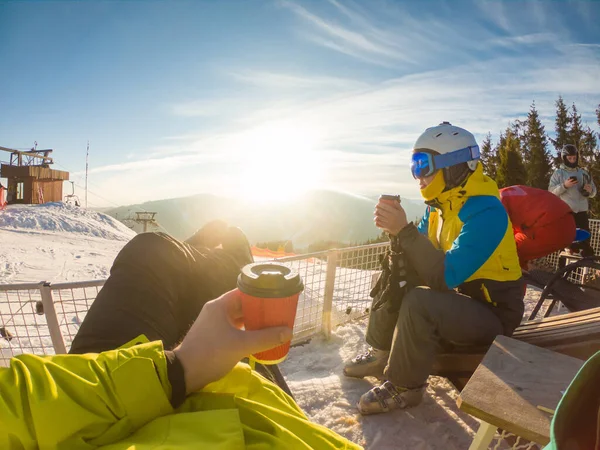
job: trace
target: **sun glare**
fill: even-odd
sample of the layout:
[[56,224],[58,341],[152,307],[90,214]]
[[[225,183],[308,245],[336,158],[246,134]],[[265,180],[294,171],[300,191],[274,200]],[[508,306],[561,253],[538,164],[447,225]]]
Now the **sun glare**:
[[316,188],[321,180],[322,169],[318,156],[318,143],[319,139],[317,131],[299,124],[280,121],[265,124],[243,134],[236,148],[237,160],[242,162],[239,177],[239,192],[244,199],[256,203],[270,203],[295,197],[312,188]]

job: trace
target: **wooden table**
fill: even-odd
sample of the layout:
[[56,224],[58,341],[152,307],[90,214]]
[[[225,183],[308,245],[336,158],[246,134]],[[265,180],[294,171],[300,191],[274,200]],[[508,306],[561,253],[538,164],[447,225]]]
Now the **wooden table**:
[[554,411],[562,395],[582,365],[584,361],[503,336],[498,336],[495,340],[457,400],[459,408],[482,421],[469,450],[487,449],[493,438],[498,427],[518,436],[543,445],[549,443],[550,425],[552,414],[539,410],[538,405]]

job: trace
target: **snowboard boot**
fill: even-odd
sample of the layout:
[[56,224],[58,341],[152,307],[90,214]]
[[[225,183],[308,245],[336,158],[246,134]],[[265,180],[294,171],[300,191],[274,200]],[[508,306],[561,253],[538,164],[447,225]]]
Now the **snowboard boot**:
[[224,236],[226,233],[228,228],[228,224],[221,220],[214,220],[207,223],[184,242],[196,248],[206,248],[211,249],[215,248],[221,244]]
[[367,352],[360,354],[344,367],[344,375],[348,376],[348,377],[361,378],[368,376],[376,377],[380,379],[384,379],[384,370],[388,362],[389,356],[389,351],[380,350],[370,347]]
[[416,406],[421,403],[427,384],[418,388],[410,389],[396,386],[389,381],[385,381],[381,386],[373,388],[363,395],[356,406],[362,415],[366,415],[384,413],[397,409],[404,409],[410,407]]
[[224,251],[233,257],[239,264],[240,268],[246,265],[254,262],[254,260],[249,242],[243,231],[240,228],[229,226],[223,235],[221,244]]

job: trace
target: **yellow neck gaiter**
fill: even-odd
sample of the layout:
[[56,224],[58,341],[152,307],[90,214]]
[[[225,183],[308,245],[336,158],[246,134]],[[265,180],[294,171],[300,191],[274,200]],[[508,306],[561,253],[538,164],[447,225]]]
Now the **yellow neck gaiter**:
[[424,188],[420,190],[421,194],[425,201],[431,201],[435,199],[444,191],[445,187],[445,182],[442,170],[438,170],[431,183]]

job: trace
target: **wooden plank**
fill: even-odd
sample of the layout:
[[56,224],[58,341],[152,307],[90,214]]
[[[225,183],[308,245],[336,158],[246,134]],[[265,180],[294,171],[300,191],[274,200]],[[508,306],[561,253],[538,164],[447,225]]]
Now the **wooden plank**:
[[563,334],[572,334],[570,333],[581,334],[583,338],[589,333],[600,331],[600,320],[596,320],[594,321],[584,322],[546,329],[536,330],[530,332],[515,334],[513,337],[520,340],[556,335],[557,336]]
[[583,365],[584,361],[503,336],[498,336],[473,375],[461,393],[457,402],[460,409],[491,424],[527,439],[544,445],[549,443],[550,415],[537,409],[537,404],[555,410],[561,395],[561,391],[565,390],[579,369]]
[[525,329],[518,329],[514,332],[513,336],[532,334],[530,333],[542,332],[548,330],[558,329],[576,326],[583,324],[597,322],[595,323],[600,323],[600,315],[590,315],[592,316],[576,318],[570,320],[566,320],[562,322],[555,322],[551,324],[542,324],[541,326]]
[[587,320],[591,318],[600,318],[600,312],[589,312],[590,310],[584,310],[588,312],[587,314],[580,314],[576,316],[572,316],[569,314],[564,314],[561,319],[552,321],[548,320],[542,321],[538,323],[519,326],[515,331],[515,333],[528,330],[532,330],[559,325],[567,323],[575,323],[575,322]]
[[570,318],[579,316],[583,315],[594,314],[600,311],[600,307],[596,307],[598,308],[593,308],[581,311],[569,313],[562,315],[554,316],[546,318],[527,321],[523,322],[517,329],[518,330],[523,327],[534,324],[551,322],[564,320],[566,318]]

